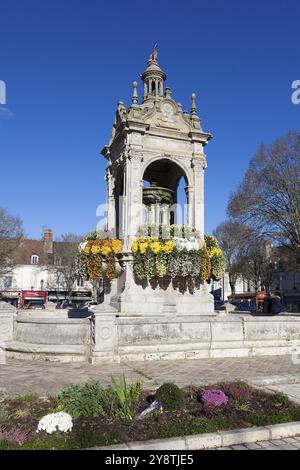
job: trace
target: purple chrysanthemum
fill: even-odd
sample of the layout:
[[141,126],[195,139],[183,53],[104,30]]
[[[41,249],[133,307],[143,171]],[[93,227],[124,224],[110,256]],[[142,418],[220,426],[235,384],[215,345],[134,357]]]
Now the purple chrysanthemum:
[[228,398],[222,390],[211,389],[207,389],[209,390],[206,390],[202,393],[201,398],[203,402],[216,407],[220,406],[225,405],[228,403]]

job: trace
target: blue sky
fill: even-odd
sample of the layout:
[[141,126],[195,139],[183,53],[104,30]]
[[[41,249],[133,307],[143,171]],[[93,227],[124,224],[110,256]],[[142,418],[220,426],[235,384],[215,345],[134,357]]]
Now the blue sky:
[[295,0],[277,1],[199,0],[152,2],[122,1],[106,2],[99,0],[0,0],[1,27],[0,32],[0,79],[5,81],[7,88],[7,104],[0,106],[0,150],[1,166],[0,205],[22,218],[27,236],[40,237],[43,226],[51,227],[57,236],[65,232],[84,233],[94,228],[98,220],[95,214],[97,205],[105,200],[104,159],[98,153],[108,141],[118,100],[130,104],[133,80],[138,80],[140,96],[142,91],[139,75],[143,71],[154,43],[159,43],[159,63],[168,76],[167,85],[171,87],[173,98],[190,111],[190,94],[196,91],[198,108],[204,129],[213,132],[214,138],[206,148],[208,163],[205,181],[206,213],[206,231],[211,232],[226,216],[226,206],[230,193],[242,178],[250,159],[262,141],[268,144],[291,129],[299,129],[300,107],[291,103],[291,83],[300,78],[299,38],[300,34],[300,3]]

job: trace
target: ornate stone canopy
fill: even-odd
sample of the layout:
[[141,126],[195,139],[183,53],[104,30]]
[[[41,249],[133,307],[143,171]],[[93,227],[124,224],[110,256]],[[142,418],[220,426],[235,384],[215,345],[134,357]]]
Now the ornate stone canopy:
[[[124,239],[125,247],[129,248],[136,235],[138,226],[142,223],[143,205],[150,206],[160,204],[169,206],[177,202],[177,189],[180,179],[184,177],[187,209],[186,223],[194,227],[203,235],[204,229],[204,170],[206,166],[204,147],[212,137],[211,133],[203,131],[196,107],[196,95],[192,93],[191,112],[184,111],[181,105],[172,98],[170,88],[164,86],[166,75],[159,65],[156,46],[150,54],[147,67],[141,75],[143,86],[143,101],[139,104],[137,81],[133,83],[132,103],[127,109],[123,101],[118,104],[109,144],[103,148],[102,153],[107,160],[106,178],[108,189],[107,193],[108,213],[108,230],[116,229],[116,235]],[[159,216],[159,220],[168,223],[176,221],[164,213],[164,217]],[[158,209],[154,207],[151,212],[158,214]]]

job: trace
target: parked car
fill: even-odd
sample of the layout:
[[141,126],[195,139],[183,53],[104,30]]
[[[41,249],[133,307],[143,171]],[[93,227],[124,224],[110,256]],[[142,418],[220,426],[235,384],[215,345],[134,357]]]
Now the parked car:
[[59,305],[57,305],[57,308],[62,309],[77,309],[77,306],[73,303],[68,301],[64,301]]
[[248,300],[244,301],[243,300],[241,301],[235,301],[231,302],[234,306],[235,304],[235,311],[246,312],[255,312],[255,309]]
[[92,309],[94,309],[98,304],[97,302],[93,301],[89,302],[88,302],[83,305],[83,308]]
[[43,301],[41,300],[33,300],[35,301],[30,301],[25,307],[25,309],[34,310],[41,310],[45,309],[45,306]]
[[223,308],[221,307],[224,307],[224,301],[220,300],[215,300],[214,303],[214,308],[215,310],[219,310]]

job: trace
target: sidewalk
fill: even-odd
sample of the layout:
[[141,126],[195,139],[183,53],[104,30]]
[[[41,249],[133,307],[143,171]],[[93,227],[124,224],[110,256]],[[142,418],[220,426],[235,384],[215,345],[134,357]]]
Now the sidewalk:
[[291,437],[283,439],[279,439],[267,441],[262,441],[255,443],[247,443],[238,445],[234,445],[229,447],[221,447],[214,450],[275,450],[300,450],[300,439],[299,435],[294,437]]
[[[241,379],[253,384],[266,386],[290,384],[300,382],[300,364],[293,364],[291,356],[256,356],[258,357],[167,361],[137,362],[105,364],[71,363],[56,363],[40,361],[25,361],[8,359],[6,364],[0,364],[0,393],[13,395],[33,393],[40,396],[55,395],[66,385],[85,382],[91,379],[99,380],[104,386],[111,382],[111,374],[116,378],[122,377],[123,372],[129,381],[143,380],[145,388],[154,389],[164,382],[173,382],[180,386],[210,384],[222,381],[231,381]],[[293,390],[293,394],[298,393],[300,398],[300,385]]]

